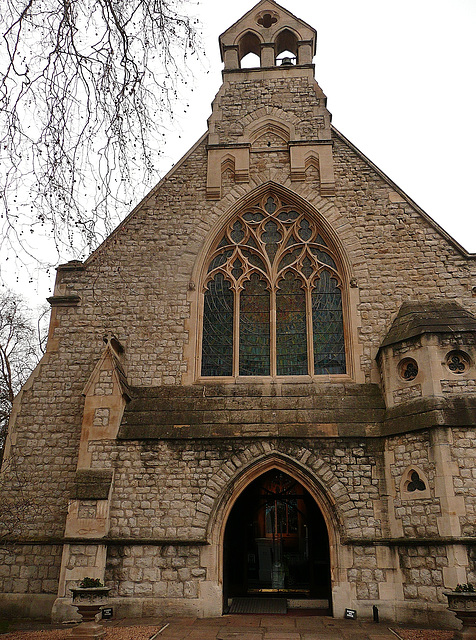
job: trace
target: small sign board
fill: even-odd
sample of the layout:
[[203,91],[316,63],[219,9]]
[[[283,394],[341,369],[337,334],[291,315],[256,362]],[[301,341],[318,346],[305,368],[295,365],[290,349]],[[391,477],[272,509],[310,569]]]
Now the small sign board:
[[102,619],[104,620],[108,620],[113,618],[113,608],[111,607],[106,607],[101,610]]
[[347,619],[356,619],[357,617],[357,611],[355,610],[350,609],[346,608],[345,611],[344,618]]

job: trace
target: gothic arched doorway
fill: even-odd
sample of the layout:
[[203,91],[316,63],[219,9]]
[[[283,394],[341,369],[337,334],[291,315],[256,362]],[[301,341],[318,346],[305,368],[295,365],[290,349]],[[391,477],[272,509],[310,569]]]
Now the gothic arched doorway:
[[325,600],[331,605],[329,537],[323,516],[315,500],[303,485],[281,470],[271,469],[260,476],[246,487],[236,501],[229,515],[224,535],[224,589],[225,603],[232,597],[257,597],[277,595],[291,599],[303,598]]

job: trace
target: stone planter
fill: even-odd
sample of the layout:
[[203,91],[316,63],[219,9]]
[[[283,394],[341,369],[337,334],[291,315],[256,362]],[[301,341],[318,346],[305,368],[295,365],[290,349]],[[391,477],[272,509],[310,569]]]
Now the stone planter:
[[448,599],[448,609],[456,614],[456,616],[463,624],[463,628],[453,635],[454,640],[476,640],[476,592],[457,592],[453,591],[444,593]]
[[107,598],[110,588],[108,587],[98,587],[82,588],[79,587],[70,589],[73,595],[72,605],[77,607],[79,613],[82,617],[82,621],[78,626],[73,629],[69,638],[72,640],[79,640],[105,638],[106,632],[103,626],[97,624],[95,620],[96,616],[107,603]]

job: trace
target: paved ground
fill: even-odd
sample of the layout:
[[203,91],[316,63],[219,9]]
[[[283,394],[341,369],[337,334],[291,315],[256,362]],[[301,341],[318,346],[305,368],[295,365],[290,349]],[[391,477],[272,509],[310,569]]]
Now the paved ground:
[[[405,628],[391,624],[337,619],[322,616],[288,615],[271,616],[255,615],[230,615],[212,619],[176,618],[163,618],[143,619],[139,621],[125,620],[106,622],[107,636],[106,640],[150,640],[156,633],[155,640],[399,640],[450,640],[454,632],[433,630],[421,630]],[[1,640],[66,640],[72,630],[65,628],[60,629],[45,625],[35,625],[37,630],[21,630],[15,625],[17,630],[9,629],[7,634],[0,636]]]
[[241,615],[239,616],[225,616],[221,619],[207,620],[193,620],[171,621],[168,627],[162,631],[159,637],[165,640],[395,640],[399,637],[390,630],[387,625],[356,621],[338,620],[326,617]]
[[402,635],[394,626],[392,631],[387,624],[358,621],[342,620],[320,616],[293,616],[229,615],[221,618],[169,621],[169,626],[157,637],[166,640],[395,640],[399,637],[404,640],[450,640],[453,633],[426,630],[425,635],[407,635],[408,630],[401,629]]

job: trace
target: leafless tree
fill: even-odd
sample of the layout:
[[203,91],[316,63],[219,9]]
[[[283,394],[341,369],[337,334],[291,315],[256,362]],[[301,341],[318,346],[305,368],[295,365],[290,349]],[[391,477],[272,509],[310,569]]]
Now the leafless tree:
[[98,234],[109,232],[116,206],[130,204],[131,192],[137,200],[137,184],[146,184],[156,166],[164,122],[170,116],[182,82],[187,83],[188,60],[199,51],[197,21],[186,14],[192,0],[0,0],[0,194],[5,209],[0,220],[2,246],[32,253],[31,235],[42,230],[55,238],[55,244],[89,248],[99,242]]
[[0,462],[7,432],[8,422],[14,398],[35,367],[40,357],[44,341],[44,332],[40,325],[36,327],[24,301],[15,293],[7,291],[0,295]]
[[[5,540],[11,536],[22,532],[25,522],[38,508],[30,498],[21,465],[14,455],[2,460],[7,434],[8,424],[14,398],[33,370],[38,362],[44,347],[46,331],[45,323],[46,317],[45,309],[40,311],[39,320],[35,323],[24,301],[15,293],[7,291],[0,295],[0,465],[2,473],[0,475],[0,492],[2,496],[0,503],[0,540]],[[5,487],[5,477],[9,477]]]

